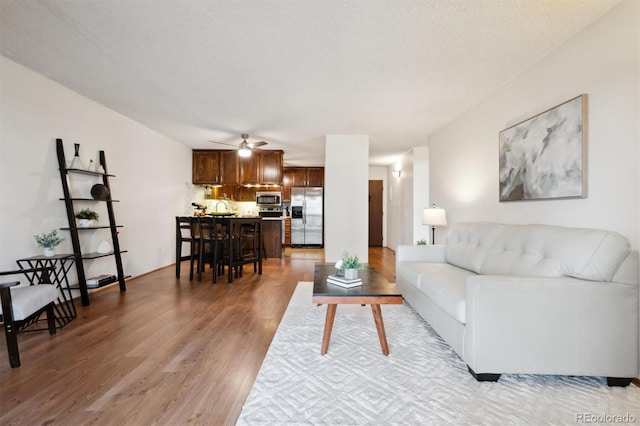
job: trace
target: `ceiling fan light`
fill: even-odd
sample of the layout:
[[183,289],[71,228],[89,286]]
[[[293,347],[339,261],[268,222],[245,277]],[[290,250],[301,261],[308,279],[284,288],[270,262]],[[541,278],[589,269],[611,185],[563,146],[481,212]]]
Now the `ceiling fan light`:
[[251,150],[245,146],[244,146],[239,149],[238,150],[238,155],[241,157],[250,157],[251,155]]

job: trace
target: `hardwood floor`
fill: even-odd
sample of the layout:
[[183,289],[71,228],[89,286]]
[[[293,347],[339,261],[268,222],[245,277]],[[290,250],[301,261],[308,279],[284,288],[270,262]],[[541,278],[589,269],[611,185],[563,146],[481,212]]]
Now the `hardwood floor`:
[[[99,425],[198,424],[209,425],[234,424],[239,415],[293,291],[299,281],[312,281],[314,263],[323,261],[323,250],[287,249],[284,259],[269,259],[264,262],[262,277],[253,273],[250,265],[245,266],[244,276],[228,285],[224,278],[212,286],[210,270],[201,282],[188,280],[188,262],[183,263],[181,280],[175,279],[175,268],[171,266],[128,281],[128,291],[122,295],[115,285],[91,295],[91,306],[78,306],[78,318],[54,336],[44,332],[22,334],[19,338],[22,367],[10,369],[4,337],[0,343],[0,425],[70,425],[93,424]],[[391,249],[371,248],[368,261],[390,282],[395,282],[395,254]]]

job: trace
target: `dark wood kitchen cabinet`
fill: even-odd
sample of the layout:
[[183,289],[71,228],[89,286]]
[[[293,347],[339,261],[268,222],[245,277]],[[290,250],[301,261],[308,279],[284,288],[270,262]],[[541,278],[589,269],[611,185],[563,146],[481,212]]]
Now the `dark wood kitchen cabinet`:
[[263,247],[266,258],[281,258],[283,253],[282,240],[282,220],[274,220],[262,219],[263,243]]
[[249,157],[237,157],[238,166],[239,174],[239,184],[243,185],[252,184],[256,184],[261,183],[259,177],[260,160],[259,156],[254,153]]
[[259,152],[260,164],[259,169],[261,173],[260,179],[260,183],[265,184],[281,185],[283,181],[283,156],[284,152],[280,150],[263,150]]
[[192,150],[192,183],[197,184],[220,184],[220,156],[218,151],[208,150]]
[[282,202],[287,203],[291,201],[291,168],[284,167],[283,170],[283,181],[281,189],[282,197]]
[[236,201],[249,201],[254,202],[256,199],[256,191],[260,188],[254,187],[250,187],[238,185],[236,189],[236,193],[235,198]]
[[238,156],[236,150],[219,150],[220,160],[220,183],[227,185],[235,185],[239,183],[238,168]]
[[288,168],[290,185],[292,187],[302,187],[306,186],[307,178],[307,168],[300,168],[296,167],[294,168]]
[[311,187],[324,187],[324,167],[308,167],[307,170],[307,182],[306,186]]
[[291,187],[324,187],[324,167],[284,167],[283,169],[282,202],[291,202]]
[[293,167],[291,168],[286,168],[289,174],[290,187],[323,187],[324,181],[324,167]]
[[228,185],[282,185],[283,175],[282,169],[283,159],[283,150],[254,150],[250,157],[239,157],[236,150],[193,150],[192,179],[193,184]]

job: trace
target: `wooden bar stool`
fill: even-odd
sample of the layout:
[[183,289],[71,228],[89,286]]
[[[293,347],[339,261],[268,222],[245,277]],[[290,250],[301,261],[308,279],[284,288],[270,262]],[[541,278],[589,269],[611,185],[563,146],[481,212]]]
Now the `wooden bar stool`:
[[[190,260],[190,280],[193,280],[193,273],[194,263],[198,261],[199,255],[200,239],[198,235],[198,218],[192,217],[176,216],[176,278],[180,278],[181,262],[188,259]],[[190,251],[189,256],[182,257],[182,245],[185,243],[189,243]]]

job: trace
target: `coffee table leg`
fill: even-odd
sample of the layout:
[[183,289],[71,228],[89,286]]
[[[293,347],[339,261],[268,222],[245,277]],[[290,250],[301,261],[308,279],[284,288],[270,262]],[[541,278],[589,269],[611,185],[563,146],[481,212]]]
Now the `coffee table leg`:
[[328,304],[327,309],[323,339],[321,350],[321,355],[325,355],[328,351],[328,349],[334,320],[337,306],[336,304]]
[[378,304],[372,304],[371,306],[373,315],[377,330],[382,351],[385,356],[388,356],[389,352],[383,320],[380,305]]

